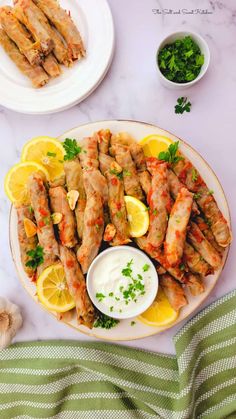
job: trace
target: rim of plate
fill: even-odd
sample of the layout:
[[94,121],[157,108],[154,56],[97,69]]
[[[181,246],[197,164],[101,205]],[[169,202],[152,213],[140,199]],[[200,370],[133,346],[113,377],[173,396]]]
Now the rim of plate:
[[[81,102],[94,92],[104,79],[111,65],[113,59],[115,47],[115,28],[112,13],[109,4],[107,0],[100,0],[99,8],[102,8],[103,18],[106,23],[106,29],[109,33],[109,35],[106,39],[106,46],[104,50],[104,61],[99,63],[99,71],[96,72],[95,78],[87,79],[87,88],[78,95],[77,90],[78,85],[75,79],[75,75],[68,75],[67,79],[64,80],[62,86],[52,85],[53,81],[44,87],[38,89],[28,86],[17,92],[22,95],[26,91],[33,93],[34,97],[30,97],[22,103],[21,101],[16,102],[15,97],[1,97],[0,104],[6,108],[22,114],[42,115],[56,113],[66,110]],[[73,89],[71,88],[69,93],[67,96],[68,83],[70,78],[72,78]],[[9,90],[18,84],[9,82]],[[79,72],[81,63],[77,62],[74,66],[78,65],[78,70]],[[47,100],[53,96],[54,98],[53,103]],[[4,0],[0,0],[0,5],[4,4]],[[74,0],[77,2],[77,6],[79,6],[79,0]],[[19,72],[21,70],[15,69]],[[65,69],[66,72],[69,69]],[[34,104],[32,107],[32,101]]]
[[[150,326],[150,332],[142,334],[142,335],[129,338],[129,339],[120,337],[115,339],[106,336],[102,336],[98,333],[94,332],[94,329],[90,330],[83,329],[83,326],[78,325],[74,325],[70,322],[62,321],[67,325],[73,329],[89,337],[111,342],[126,341],[133,341],[156,335],[177,325],[196,313],[209,296],[217,283],[227,261],[230,248],[230,245],[226,248],[223,262],[221,268],[217,271],[215,280],[213,285],[209,288],[209,292],[205,296],[193,310],[192,312],[188,313],[181,319],[178,317],[175,323],[166,326],[159,330],[152,330]],[[202,159],[215,178],[224,197],[229,217],[229,225],[232,229],[230,208],[223,188],[215,172],[199,152],[185,141],[171,132],[156,125],[144,121],[134,120],[112,119],[114,120],[100,120],[89,123],[82,124],[64,132],[64,133],[57,137],[59,139],[64,136],[66,136],[72,131],[78,128],[87,126],[90,127],[99,123],[109,123],[124,122],[147,125],[147,126],[160,129],[175,137],[194,153]],[[10,232],[12,211],[15,209],[11,203],[9,215],[9,220],[8,227],[10,251],[20,282],[23,287],[34,301],[35,303],[40,305],[45,312],[56,318],[56,314],[48,310],[38,301],[32,296],[24,282],[15,259],[11,241],[11,236]]]

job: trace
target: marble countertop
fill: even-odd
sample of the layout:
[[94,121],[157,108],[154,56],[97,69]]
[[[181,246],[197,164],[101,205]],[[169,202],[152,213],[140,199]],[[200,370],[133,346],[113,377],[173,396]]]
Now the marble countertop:
[[[231,209],[232,223],[236,224],[236,209],[235,205],[236,183],[235,95],[236,91],[236,6],[234,0],[211,1],[185,0],[145,0],[109,0],[114,19],[116,32],[116,50],[112,65],[105,79],[95,92],[82,103],[64,112],[46,116],[31,116],[14,113],[0,106],[0,176],[1,180],[0,193],[0,294],[7,297],[20,306],[24,317],[24,325],[17,335],[15,341],[51,339],[63,339],[88,340],[85,336],[58,322],[32,301],[20,284],[11,257],[8,239],[8,221],[10,204],[4,194],[3,183],[4,177],[9,168],[18,161],[22,147],[26,140],[38,135],[56,136],[73,127],[91,121],[110,119],[131,119],[149,122],[169,130],[188,142],[201,153],[217,174],[225,191]],[[209,71],[200,83],[184,92],[192,102],[192,113],[180,115],[174,114],[174,107],[177,97],[182,95],[181,91],[170,91],[160,85],[155,65],[155,55],[158,41],[171,31],[189,29],[198,32],[207,40],[211,53],[211,61]],[[235,241],[231,248],[226,266],[214,290],[205,303],[206,305],[235,288],[236,274],[236,266],[233,256],[236,251]],[[127,345],[161,352],[174,353],[172,338],[181,325],[170,330],[152,337],[127,343]],[[190,11],[197,8],[206,9],[213,13],[205,14],[187,14],[186,10]],[[178,11],[180,7],[180,14],[169,13],[168,10]]]

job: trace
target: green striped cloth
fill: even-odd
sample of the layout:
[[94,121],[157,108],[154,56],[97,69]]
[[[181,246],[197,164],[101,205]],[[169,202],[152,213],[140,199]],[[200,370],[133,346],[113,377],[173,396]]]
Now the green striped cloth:
[[[236,291],[234,291],[214,303],[190,320],[178,333],[175,337],[176,356],[163,355],[151,352],[98,342],[93,343],[64,341],[33,342],[16,344],[0,352],[0,419],[17,418],[100,419],[151,419],[156,418],[185,419],[206,418],[211,419],[236,418]],[[158,345],[158,335],[156,339]]]

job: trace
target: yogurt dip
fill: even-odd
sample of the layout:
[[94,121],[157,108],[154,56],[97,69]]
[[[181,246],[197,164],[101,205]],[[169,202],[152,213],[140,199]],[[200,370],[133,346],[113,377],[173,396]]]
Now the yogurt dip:
[[104,251],[97,256],[90,267],[87,276],[87,287],[90,298],[96,307],[102,312],[107,315],[115,318],[124,319],[137,316],[146,310],[152,303],[157,293],[158,287],[158,276],[154,265],[147,255],[141,251],[135,248],[127,246],[117,246]]

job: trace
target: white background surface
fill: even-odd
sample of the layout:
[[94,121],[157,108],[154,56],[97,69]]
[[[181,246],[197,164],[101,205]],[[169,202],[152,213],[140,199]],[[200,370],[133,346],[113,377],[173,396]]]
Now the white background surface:
[[[128,0],[109,0],[116,26],[116,50],[114,60],[107,77],[96,91],[81,104],[58,114],[46,116],[28,116],[11,112],[0,106],[0,233],[0,294],[9,298],[21,307],[24,318],[24,326],[17,335],[16,341],[44,339],[68,339],[85,340],[86,337],[57,322],[32,301],[18,281],[11,258],[8,241],[8,217],[10,205],[4,194],[3,185],[4,175],[11,166],[18,161],[21,149],[26,140],[38,135],[47,135],[56,136],[71,128],[80,124],[103,119],[136,119],[156,124],[174,133],[194,146],[205,158],[217,174],[223,186],[230,205],[233,225],[236,220],[235,198],[236,194],[236,132],[235,128],[236,116],[236,4],[234,0],[215,1],[185,0]],[[211,53],[211,63],[208,73],[200,83],[185,92],[192,102],[192,110],[190,114],[176,115],[173,110],[177,98],[182,93],[168,90],[160,85],[155,66],[155,54],[158,41],[171,31],[185,29],[198,31],[208,42]],[[216,287],[205,305],[236,287],[235,243],[233,243],[226,266]],[[174,353],[172,338],[181,325],[162,334],[141,340],[127,343],[127,345],[161,352]],[[163,15],[154,15],[152,9],[162,8],[183,9],[207,8],[214,14],[204,15],[197,14]],[[99,0],[95,5],[99,8]]]

